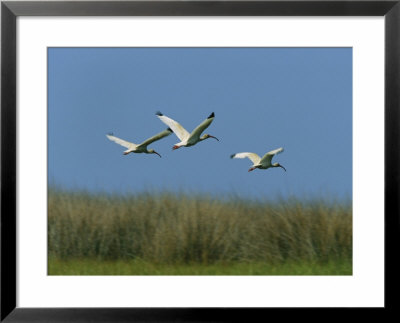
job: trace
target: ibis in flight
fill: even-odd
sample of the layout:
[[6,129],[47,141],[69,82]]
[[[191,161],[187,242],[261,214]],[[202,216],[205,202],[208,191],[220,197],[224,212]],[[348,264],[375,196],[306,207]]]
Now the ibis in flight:
[[160,157],[162,156],[154,150],[152,149],[147,149],[148,145],[169,135],[172,133],[172,130],[169,128],[161,132],[146,140],[140,144],[136,144],[124,140],[114,136],[112,133],[106,135],[108,139],[128,149],[122,153],[127,156],[130,153],[137,153],[156,154]]
[[231,155],[231,158],[249,158],[253,163],[252,167],[247,171],[252,171],[257,168],[262,169],[267,169],[273,167],[280,167],[284,169],[286,172],[286,170],[283,166],[278,163],[271,163],[272,158],[277,154],[283,152],[284,148],[279,148],[266,153],[261,159],[257,154],[253,153],[247,152],[238,153]]
[[205,120],[199,125],[190,133],[185,129],[176,121],[164,115],[158,111],[156,114],[160,120],[168,126],[175,134],[181,141],[173,146],[173,150],[177,149],[183,146],[188,147],[192,146],[199,142],[209,138],[213,138],[219,141],[218,138],[208,134],[204,134],[204,135],[200,137],[202,133],[212,122],[214,118],[214,113],[211,113],[206,120]]

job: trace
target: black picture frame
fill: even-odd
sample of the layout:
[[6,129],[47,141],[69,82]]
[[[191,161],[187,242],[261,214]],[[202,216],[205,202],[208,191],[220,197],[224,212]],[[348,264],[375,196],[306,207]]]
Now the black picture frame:
[[[280,321],[288,313],[296,312],[298,319],[306,315],[310,319],[307,309],[291,308],[124,308],[16,308],[17,292],[16,271],[17,267],[16,260],[16,162],[16,81],[16,20],[18,16],[264,16],[384,16],[385,24],[385,193],[385,308],[363,309],[355,309],[341,308],[346,311],[361,310],[370,318],[379,317],[382,321],[382,315],[391,314],[397,309],[396,295],[399,287],[397,260],[399,253],[399,231],[400,226],[399,211],[399,153],[400,64],[400,0],[387,0],[371,1],[367,0],[349,1],[324,0],[304,1],[298,0],[220,1],[163,1],[1,1],[1,287],[1,322],[170,322],[200,322],[211,321],[216,322],[253,321],[268,311],[273,311],[280,316]],[[339,309],[317,309],[309,308],[308,310],[327,311],[332,318]],[[367,161],[373,168],[373,147],[371,147],[371,160]],[[316,314],[318,320],[325,319]]]

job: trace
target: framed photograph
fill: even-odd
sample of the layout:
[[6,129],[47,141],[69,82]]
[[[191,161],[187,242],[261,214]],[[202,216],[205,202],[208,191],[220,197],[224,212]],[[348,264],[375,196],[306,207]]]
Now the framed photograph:
[[1,321],[103,322],[150,321],[235,321],[270,311],[297,311],[301,309],[374,309],[379,316],[396,306],[389,290],[399,286],[394,263],[399,244],[398,171],[400,1],[260,1],[2,1],[1,6],[1,73]]

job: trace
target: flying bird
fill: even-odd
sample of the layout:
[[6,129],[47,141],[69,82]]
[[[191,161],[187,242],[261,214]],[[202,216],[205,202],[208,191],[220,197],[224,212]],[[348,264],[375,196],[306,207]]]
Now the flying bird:
[[238,153],[231,155],[231,158],[249,158],[253,163],[252,167],[247,171],[252,171],[257,168],[262,169],[267,169],[271,167],[280,167],[284,169],[286,172],[286,170],[283,166],[278,163],[276,163],[272,164],[271,161],[274,156],[279,153],[283,152],[284,148],[279,148],[266,153],[261,159],[257,154],[253,153],[247,152]]
[[219,141],[219,139],[209,134],[204,134],[201,138],[200,136],[203,131],[211,124],[214,118],[214,112],[210,114],[206,120],[205,120],[190,133],[185,129],[177,122],[158,111],[156,114],[160,120],[168,126],[175,134],[181,141],[173,146],[173,150],[177,149],[183,146],[188,147],[192,146],[199,142],[209,138],[213,138]]
[[169,128],[161,132],[146,140],[140,144],[136,144],[124,140],[114,136],[112,133],[106,135],[108,139],[128,149],[122,153],[127,156],[130,153],[137,153],[156,154],[160,157],[162,156],[154,150],[152,149],[147,149],[148,145],[169,135],[172,133],[172,130]]

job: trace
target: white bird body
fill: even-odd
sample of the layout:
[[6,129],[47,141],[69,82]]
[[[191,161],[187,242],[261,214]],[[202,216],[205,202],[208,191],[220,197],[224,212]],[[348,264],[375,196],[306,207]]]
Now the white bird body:
[[249,158],[253,163],[252,167],[247,171],[252,171],[257,168],[262,169],[267,169],[273,167],[280,167],[284,169],[286,172],[286,170],[283,166],[278,163],[274,163],[274,164],[271,163],[272,159],[275,155],[284,151],[284,149],[283,148],[279,148],[266,153],[261,159],[261,157],[254,153],[246,152],[238,153],[231,155],[231,158]]
[[164,115],[160,112],[157,112],[156,114],[160,120],[164,123],[169,126],[169,127],[181,141],[175,144],[173,147],[174,150],[179,148],[183,146],[188,147],[192,146],[201,141],[209,138],[213,138],[219,141],[216,137],[206,134],[200,137],[201,133],[211,124],[214,118],[214,113],[210,114],[210,116],[199,125],[190,133],[176,121]]
[[169,128],[149,138],[140,144],[136,144],[119,138],[114,136],[113,134],[108,134],[106,135],[108,139],[128,149],[123,152],[124,156],[130,153],[139,153],[156,154],[160,157],[162,156],[152,149],[148,150],[147,147],[148,145],[169,135],[172,133],[172,130]]

